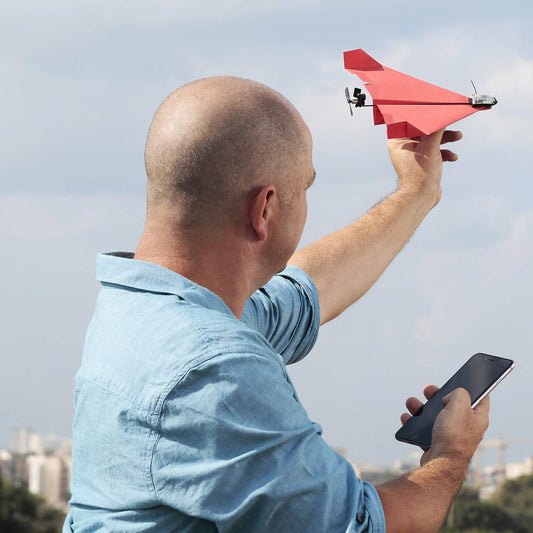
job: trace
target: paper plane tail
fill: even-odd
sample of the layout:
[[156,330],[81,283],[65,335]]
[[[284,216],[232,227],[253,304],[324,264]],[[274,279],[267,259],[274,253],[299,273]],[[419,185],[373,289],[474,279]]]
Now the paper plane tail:
[[361,49],[355,49],[357,50],[348,51],[344,52],[344,65],[346,69],[351,70],[349,69],[362,71],[383,70],[383,66]]
[[374,122],[375,125],[384,124],[385,122],[383,115],[380,110],[378,106],[374,106],[373,108]]

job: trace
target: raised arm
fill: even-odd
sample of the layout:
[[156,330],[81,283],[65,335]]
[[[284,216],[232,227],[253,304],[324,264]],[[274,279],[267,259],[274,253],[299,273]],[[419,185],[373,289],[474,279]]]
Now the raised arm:
[[441,130],[430,135],[419,138],[393,139],[388,141],[388,147],[393,165],[399,177],[399,185],[396,191],[353,223],[317,241],[295,253],[288,264],[300,267],[310,275],[318,289],[322,324],[334,318],[362,296],[380,276],[411,236],[422,220],[440,200],[441,190],[442,161],[456,161],[456,154],[448,150],[441,150],[440,144],[459,140],[463,135],[459,132]]

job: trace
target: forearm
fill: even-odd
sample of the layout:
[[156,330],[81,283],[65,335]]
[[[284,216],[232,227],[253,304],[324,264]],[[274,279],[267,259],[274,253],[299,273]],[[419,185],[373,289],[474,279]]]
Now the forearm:
[[319,240],[300,250],[288,262],[303,269],[313,279],[318,290],[321,312],[321,324],[334,318],[362,296],[380,276],[411,236],[420,223],[435,204],[435,195],[415,193],[400,189],[381,202],[352,224]]
[[390,482],[376,487],[383,506],[386,521],[387,533],[401,533],[405,532],[414,533],[428,533],[437,532],[441,526],[454,499],[462,486],[467,472],[469,461],[461,456],[442,456],[434,459],[406,475]]

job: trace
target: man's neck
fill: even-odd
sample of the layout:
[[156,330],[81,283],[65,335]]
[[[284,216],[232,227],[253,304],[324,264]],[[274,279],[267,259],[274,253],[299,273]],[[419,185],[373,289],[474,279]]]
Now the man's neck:
[[220,297],[226,304],[236,317],[240,319],[246,299],[257,289],[252,280],[249,262],[242,247],[237,245],[237,241],[226,234],[219,237],[212,234],[206,235],[183,236],[166,234],[149,228],[145,228],[134,257],[136,259],[151,262],[173,271],[206,288]]

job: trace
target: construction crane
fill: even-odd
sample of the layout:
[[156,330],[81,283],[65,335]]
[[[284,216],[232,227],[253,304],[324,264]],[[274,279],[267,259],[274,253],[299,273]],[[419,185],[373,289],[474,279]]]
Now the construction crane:
[[499,438],[482,440],[473,458],[474,480],[474,487],[478,488],[482,485],[481,457],[485,449],[494,447],[497,448],[498,459],[498,463],[496,471],[496,479],[499,485],[504,482],[506,477],[505,450],[509,445],[520,443],[533,442],[533,439],[520,439],[506,440],[501,434]]

